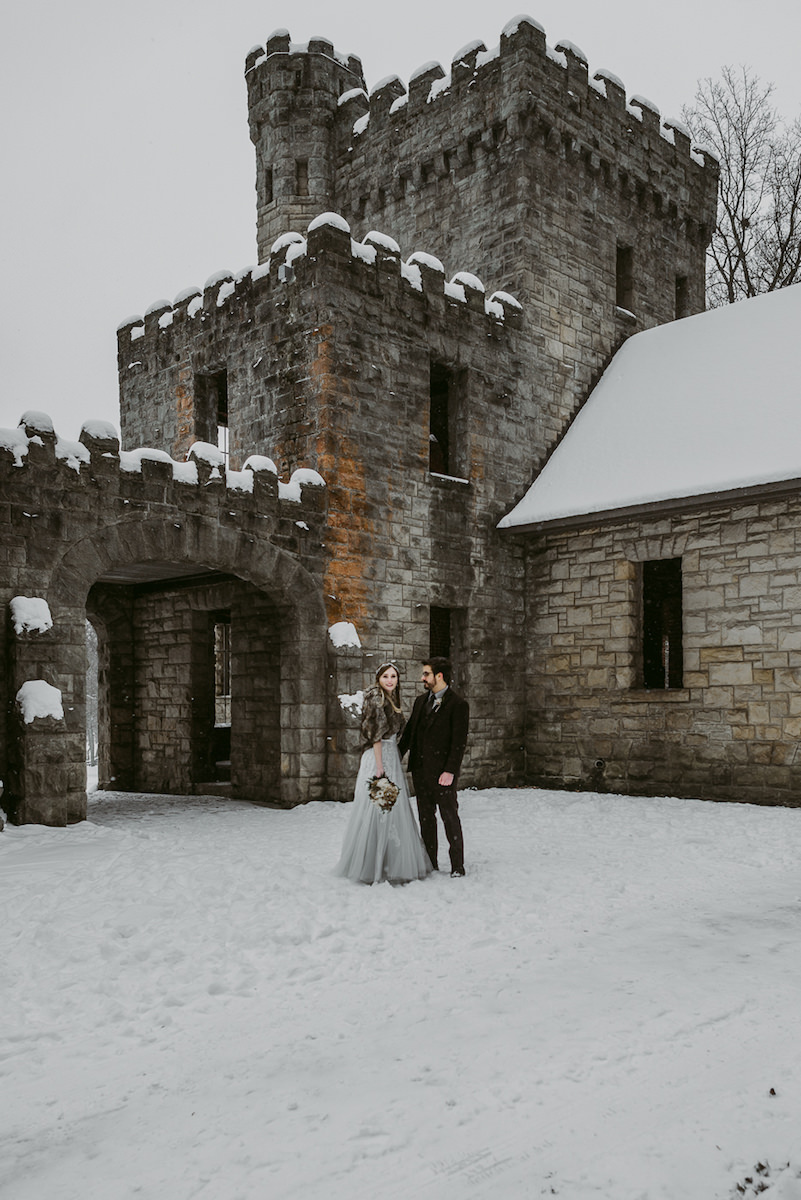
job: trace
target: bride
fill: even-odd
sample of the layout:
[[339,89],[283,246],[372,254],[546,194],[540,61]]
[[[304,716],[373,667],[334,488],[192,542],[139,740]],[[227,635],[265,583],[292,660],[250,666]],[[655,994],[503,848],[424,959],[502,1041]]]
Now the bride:
[[364,883],[388,882],[401,883],[424,878],[433,870],[412,813],[408,792],[395,740],[405,724],[400,701],[398,670],[393,663],[385,663],[376,671],[375,684],[365,692],[361,722],[363,751],[356,781],[353,805],[343,843],[342,854],[333,873]]

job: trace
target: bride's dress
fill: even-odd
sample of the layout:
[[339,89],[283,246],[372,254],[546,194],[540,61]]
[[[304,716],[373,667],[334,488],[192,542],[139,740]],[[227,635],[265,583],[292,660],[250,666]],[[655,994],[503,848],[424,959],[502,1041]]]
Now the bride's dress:
[[390,882],[401,883],[424,878],[433,870],[414,818],[396,741],[396,734],[381,740],[384,773],[401,789],[393,807],[385,812],[369,798],[368,781],[376,772],[375,754],[371,745],[363,752],[357,777],[351,814],[345,834],[341,857],[333,873],[364,883]]

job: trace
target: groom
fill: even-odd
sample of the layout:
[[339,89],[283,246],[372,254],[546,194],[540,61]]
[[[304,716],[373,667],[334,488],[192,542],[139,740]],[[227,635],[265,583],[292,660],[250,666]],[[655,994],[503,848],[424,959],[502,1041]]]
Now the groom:
[[409,720],[397,745],[401,756],[409,750],[409,765],[414,782],[422,837],[432,865],[437,869],[438,838],[436,812],[438,806],[449,844],[452,877],[465,876],[462,828],[459,818],[456,785],[467,740],[469,717],[469,704],[451,687],[452,665],[448,658],[435,657],[423,664],[422,681],[425,690],[416,700]]

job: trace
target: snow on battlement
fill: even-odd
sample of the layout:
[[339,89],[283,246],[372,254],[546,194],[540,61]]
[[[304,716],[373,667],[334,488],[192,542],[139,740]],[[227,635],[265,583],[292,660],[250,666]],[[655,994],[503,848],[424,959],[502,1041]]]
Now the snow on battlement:
[[[105,501],[115,491],[128,502],[140,491],[151,499],[155,489],[166,501],[175,486],[181,491],[173,494],[187,501],[189,488],[222,505],[252,506],[261,513],[269,509],[297,520],[299,505],[305,515],[324,511],[326,481],[316,470],[301,467],[293,471],[287,482],[279,479],[274,460],[259,454],[250,455],[240,471],[227,468],[224,454],[214,445],[196,441],[190,448],[185,461],[174,460],[166,451],[148,446],[122,451],[115,427],[104,421],[85,421],[78,443],[60,439],[48,414],[28,411],[16,429],[0,429],[0,470],[5,478],[29,486],[28,472],[42,469],[48,477],[53,468],[64,467],[68,473],[58,475],[52,480],[61,491],[73,482],[78,486],[89,484],[98,496],[96,485],[102,484]],[[19,628],[28,627],[34,601],[20,597]],[[46,614],[36,609],[37,619],[44,622]]]
[[158,338],[175,325],[185,321],[203,321],[251,292],[290,285],[299,280],[307,264],[352,263],[361,269],[399,275],[409,290],[431,300],[444,297],[449,303],[482,312],[494,322],[519,321],[523,311],[520,302],[502,290],[488,295],[482,281],[470,271],[458,271],[448,282],[444,266],[437,257],[417,250],[404,261],[398,243],[386,233],[371,229],[360,243],[352,238],[348,222],[339,214],[326,212],[311,220],[305,235],[289,230],[274,241],[267,261],[255,267],[249,267],[233,275],[227,271],[215,272],[201,289],[188,287],[177,296],[172,307],[161,301],[149,306],[144,316],[131,316],[118,326],[120,361],[131,367],[138,365],[140,339]]
[[361,60],[353,54],[343,54],[336,51],[332,42],[324,37],[314,37],[305,43],[294,43],[288,30],[284,28],[275,29],[268,38],[265,45],[258,44],[252,47],[246,58],[245,71],[246,77],[263,72],[285,69],[287,57],[304,56],[318,56],[350,72],[354,78],[354,87],[364,88],[364,80]]
[[[633,115],[642,134],[659,132],[665,145],[643,141],[647,154],[658,149],[669,155],[666,145],[672,145],[674,161],[687,160],[717,173],[717,161],[685,137],[673,138],[674,121],[661,124],[659,110],[653,103],[635,95],[627,101],[625,87],[620,78],[603,67],[592,73],[585,53],[571,40],[561,39],[549,45],[544,28],[529,16],[521,15],[506,24],[497,45],[489,49],[480,40],[471,41],[456,52],[447,72],[439,62],[427,61],[411,73],[407,87],[396,74],[385,77],[367,94],[355,89],[342,96],[337,121],[349,121],[348,136],[354,151],[360,143],[371,142],[389,122],[400,117],[409,122],[420,122],[444,103],[454,115],[461,103],[471,102],[471,114],[475,117],[475,102],[482,89],[496,93],[496,103],[487,103],[487,113],[528,107],[534,101],[558,121],[561,107],[565,115],[577,111],[577,101],[589,135],[596,122],[614,116],[615,123],[630,125]],[[542,78],[536,83],[520,69],[521,59],[526,59]],[[519,128],[514,114],[506,118],[507,131],[514,137]],[[451,114],[450,129],[467,127]],[[396,135],[402,142],[404,134],[401,128]],[[515,91],[521,92],[515,107]]]

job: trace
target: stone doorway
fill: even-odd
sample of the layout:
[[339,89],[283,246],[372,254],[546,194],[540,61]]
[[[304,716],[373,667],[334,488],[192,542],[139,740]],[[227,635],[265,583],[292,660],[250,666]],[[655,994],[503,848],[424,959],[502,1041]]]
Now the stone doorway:
[[[98,634],[98,786],[105,790],[191,795],[212,780],[239,798],[288,807],[327,796],[327,685],[329,670],[326,614],[319,580],[260,529],[244,529],[175,508],[152,517],[125,497],[119,510],[109,503],[103,510],[110,523],[104,528],[76,528],[74,538],[54,541],[48,524],[40,527],[49,540],[25,543],[34,566],[16,586],[18,595],[37,597],[47,605],[50,623],[28,627],[7,624],[5,692],[13,699],[30,680],[53,699],[44,713],[9,704],[1,750],[5,806],[11,822],[62,825],[86,819],[86,744],[87,618]],[[220,752],[215,684],[214,617],[221,612],[230,613],[230,753]],[[230,779],[223,779],[218,764],[230,763]]]

